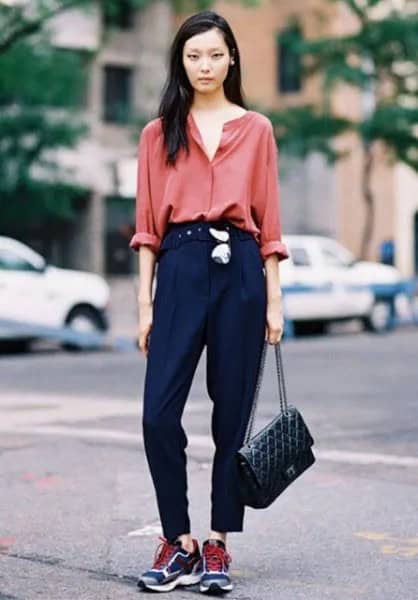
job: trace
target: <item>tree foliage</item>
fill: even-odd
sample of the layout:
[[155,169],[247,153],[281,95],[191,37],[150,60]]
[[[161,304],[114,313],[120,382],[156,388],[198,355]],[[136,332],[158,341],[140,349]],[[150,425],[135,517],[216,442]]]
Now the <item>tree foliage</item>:
[[[312,151],[322,152],[330,162],[340,159],[342,155],[335,150],[335,136],[345,131],[352,131],[357,134],[364,148],[363,192],[366,208],[366,217],[359,255],[366,256],[373,227],[374,209],[374,199],[371,187],[374,143],[383,143],[391,160],[402,162],[418,171],[418,148],[416,135],[418,122],[418,71],[417,67],[418,49],[418,17],[406,0],[401,9],[396,10],[382,0],[340,0],[357,19],[356,31],[346,35],[323,37],[313,40],[293,38],[293,51],[303,56],[303,72],[305,80],[313,76],[320,75],[322,95],[317,105],[285,109],[274,113],[273,118],[278,125],[277,135],[283,149],[304,159]],[[344,117],[332,108],[332,95],[342,83],[358,90],[367,103],[361,114],[355,118]]]
[[[22,40],[18,42],[7,52],[0,56],[0,197],[2,221],[29,218],[36,206],[47,215],[57,214],[67,218],[72,216],[71,199],[80,195],[83,190],[78,186],[71,183],[71,176],[60,167],[55,156],[56,149],[73,147],[87,128],[78,120],[74,113],[79,104],[84,81],[81,55],[53,48],[46,39],[38,39],[35,44]],[[54,205],[51,201],[52,196],[59,198]],[[46,201],[40,202],[43,193]]]
[[[35,214],[56,215],[65,218],[73,217],[72,200],[87,192],[71,182],[71,175],[65,173],[53,154],[57,149],[74,147],[87,128],[80,123],[77,110],[82,107],[83,99],[84,77],[83,68],[88,60],[88,54],[60,50],[52,46],[46,36],[46,25],[53,17],[71,9],[80,8],[89,12],[99,7],[104,17],[103,21],[111,27],[112,19],[117,19],[123,3],[135,9],[143,9],[154,0],[33,0],[29,3],[19,0],[4,2],[0,2],[0,201],[2,221],[19,221],[24,218],[32,219]],[[212,7],[214,0],[170,0],[175,11],[201,10]],[[259,0],[235,0],[245,5],[255,5]],[[107,32],[105,28],[101,43],[105,41]]]

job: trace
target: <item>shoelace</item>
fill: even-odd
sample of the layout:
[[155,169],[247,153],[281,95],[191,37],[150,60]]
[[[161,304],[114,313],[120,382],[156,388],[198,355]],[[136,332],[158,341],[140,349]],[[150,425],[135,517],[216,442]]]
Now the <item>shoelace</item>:
[[231,556],[222,548],[218,546],[214,545],[207,545],[205,549],[204,554],[206,561],[207,566],[210,571],[221,571],[224,569],[224,565],[228,565],[232,560]]
[[163,541],[160,544],[157,548],[154,556],[154,560],[153,569],[157,569],[168,562],[170,558],[178,548],[178,545],[170,543],[165,537],[159,536],[159,539]]

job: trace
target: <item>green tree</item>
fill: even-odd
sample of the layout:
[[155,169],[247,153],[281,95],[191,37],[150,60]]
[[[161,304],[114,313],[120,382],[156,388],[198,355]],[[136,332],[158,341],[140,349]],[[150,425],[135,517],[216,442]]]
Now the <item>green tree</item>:
[[[103,13],[110,18],[116,17],[121,9],[121,5],[129,5],[136,9],[143,9],[155,0],[31,0],[31,11],[27,10],[26,4],[16,0],[0,0],[0,55],[12,47],[14,43],[42,30],[44,26],[50,19],[59,14],[74,8],[82,8],[89,10],[98,6]],[[169,0],[174,11],[197,11],[211,8],[216,0]],[[234,0],[246,6],[255,6],[259,5],[259,0]]]
[[[81,8],[89,10],[99,5],[100,9],[107,15],[111,17],[117,14],[122,0],[32,0],[30,10],[28,10],[27,4],[18,0],[0,0],[0,54],[7,52],[17,42],[42,31],[46,23],[55,16],[59,14],[74,8]],[[144,7],[154,0],[124,0],[136,8]]]
[[[46,25],[55,16],[71,9],[78,8],[88,11],[99,7],[103,14],[105,23],[111,28],[113,19],[117,20],[123,10],[144,8],[154,0],[32,0],[29,11],[27,3],[13,0],[0,0],[0,203],[2,223],[15,222],[53,215],[67,219],[75,216],[72,201],[87,191],[74,184],[53,156],[58,149],[74,147],[82,135],[87,132],[87,127],[79,122],[78,113],[85,83],[83,68],[90,54],[63,50],[53,47],[47,38]],[[213,4],[213,0],[170,0],[175,11],[206,9]],[[257,0],[241,0],[245,5],[257,4]],[[107,28],[99,45],[106,41]]]
[[[312,151],[318,151],[324,154],[331,163],[342,158],[346,155],[336,150],[335,137],[345,131],[355,131],[364,147],[364,158],[362,178],[362,190],[366,210],[359,254],[364,259],[367,255],[374,224],[374,212],[375,200],[371,185],[371,176],[374,163],[376,143],[384,143],[388,158],[393,163],[400,161],[418,171],[418,149],[416,129],[418,123],[417,68],[418,46],[418,19],[411,4],[406,0],[401,10],[396,10],[382,0],[341,0],[357,18],[357,32],[348,35],[324,37],[310,42],[295,35],[288,40],[294,52],[303,58],[303,72],[305,79],[320,74],[322,95],[319,103],[270,113],[282,150],[304,158]],[[341,117],[333,111],[331,100],[332,94],[341,83],[353,86],[368,99],[367,107],[357,120]]]
[[[144,8],[154,0],[32,0],[31,5],[31,10],[27,10],[26,4],[17,0],[0,0],[0,54],[5,53],[17,42],[41,31],[49,20],[59,14],[75,8],[82,8],[88,11],[98,6],[105,16],[110,19],[117,16],[122,6],[128,4],[137,9]],[[170,0],[176,10],[182,10],[184,6],[188,4],[187,0]],[[194,5],[200,8],[213,4],[212,0],[194,0]]]
[[73,147],[87,128],[73,115],[78,106],[84,81],[82,65],[83,57],[78,53],[72,53],[53,48],[45,39],[37,39],[35,44],[21,40],[0,56],[0,201],[2,223],[31,220],[38,215],[46,216],[53,215],[68,218],[73,217],[72,200],[84,192],[81,187],[72,183],[70,175],[58,165],[54,155],[55,149]]

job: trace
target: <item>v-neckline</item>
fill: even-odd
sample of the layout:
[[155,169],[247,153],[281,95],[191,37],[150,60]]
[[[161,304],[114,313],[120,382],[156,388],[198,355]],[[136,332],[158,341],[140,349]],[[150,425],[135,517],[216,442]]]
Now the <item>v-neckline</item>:
[[188,115],[190,121],[198,135],[201,148],[205,155],[207,159],[209,164],[212,165],[214,161],[222,143],[225,132],[229,125],[230,124],[234,124],[241,121],[253,111],[248,110],[244,113],[238,117],[235,117],[224,122],[222,126],[219,142],[213,155],[210,159],[207,152],[207,148],[203,140],[203,137],[195,119],[190,109]]

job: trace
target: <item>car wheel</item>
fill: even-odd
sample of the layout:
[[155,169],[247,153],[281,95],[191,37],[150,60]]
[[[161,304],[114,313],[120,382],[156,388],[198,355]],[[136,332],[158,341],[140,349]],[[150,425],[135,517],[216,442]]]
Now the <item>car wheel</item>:
[[379,333],[387,331],[391,328],[392,320],[392,310],[390,302],[382,300],[376,300],[373,305],[369,315],[363,318],[363,323],[366,330],[376,333]]
[[[99,315],[93,308],[87,307],[77,307],[71,311],[66,320],[65,325],[76,332],[85,333],[102,333],[105,329]],[[63,342],[61,345],[64,349],[72,351],[80,351],[83,346],[68,342]]]

